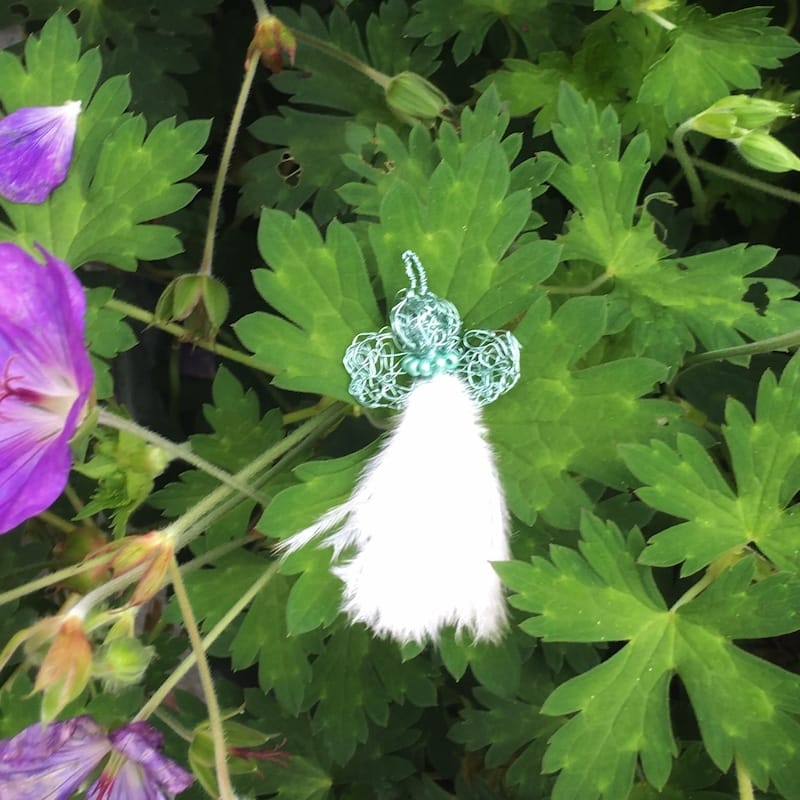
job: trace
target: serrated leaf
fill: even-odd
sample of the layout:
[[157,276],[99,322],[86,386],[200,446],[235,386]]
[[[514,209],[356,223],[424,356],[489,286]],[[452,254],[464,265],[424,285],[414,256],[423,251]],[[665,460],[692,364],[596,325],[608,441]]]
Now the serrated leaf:
[[231,644],[231,657],[234,670],[241,670],[258,661],[259,685],[264,692],[274,691],[278,703],[290,713],[295,715],[299,714],[303,707],[307,688],[311,680],[312,674],[305,647],[307,642],[302,636],[288,636],[285,608],[290,589],[289,580],[276,574],[254,600],[246,614]]
[[[524,623],[526,631],[553,641],[590,641],[592,623],[597,629],[597,642],[609,634],[629,642],[604,663],[560,685],[545,702],[541,712],[553,715],[575,715],[552,737],[542,765],[545,771],[561,770],[553,794],[554,800],[570,798],[626,798],[630,791],[638,762],[648,780],[657,790],[665,785],[676,750],[670,725],[668,695],[672,675],[677,672],[686,686],[699,723],[705,746],[717,767],[726,772],[735,752],[759,788],[766,789],[771,779],[790,798],[798,795],[790,776],[800,768],[800,748],[795,744],[800,726],[793,715],[800,711],[800,678],[735,648],[714,623],[730,628],[724,617],[703,614],[714,606],[701,596],[669,611],[655,599],[655,588],[647,568],[636,565],[633,559],[641,544],[625,540],[615,527],[586,516],[582,525],[581,555],[553,550],[551,563],[537,558],[530,565],[502,564],[497,569],[519,593],[511,601],[538,615]],[[761,623],[745,624],[765,608],[778,608],[786,596],[783,582],[744,587],[743,572],[722,578],[739,586],[744,595],[736,600],[743,622],[734,629],[752,638],[765,630]],[[782,631],[798,628],[795,614],[773,629]],[[776,725],[782,734],[777,740],[767,730]],[[564,614],[565,604],[582,597]],[[604,606],[613,597],[613,611]]]
[[727,424],[723,431],[730,452],[735,488],[731,487],[716,465],[698,442],[690,437],[680,437],[676,450],[662,443],[623,447],[621,453],[631,471],[646,484],[636,493],[650,505],[687,521],[671,527],[653,536],[642,556],[643,564],[670,565],[683,562],[682,575],[691,574],[729,551],[736,552],[752,542],[781,569],[797,572],[800,562],[797,541],[800,519],[795,506],[788,506],[800,486],[800,436],[795,429],[796,410],[800,401],[800,357],[795,356],[786,368],[779,383],[771,373],[766,373],[760,382],[755,419],[734,399],[729,400],[726,411]]
[[[669,252],[657,236],[654,220],[645,208],[638,207],[642,183],[649,169],[647,136],[639,134],[620,153],[621,129],[615,113],[610,107],[599,113],[571,87],[562,85],[559,102],[560,123],[552,131],[565,160],[547,153],[538,156],[554,166],[550,181],[576,208],[564,237],[564,260],[601,266],[605,272],[595,278],[599,283],[614,281],[609,297],[617,331],[626,331],[616,345],[622,352],[653,357],[669,365],[679,363],[698,340],[708,349],[740,345],[746,337],[757,339],[781,333],[798,326],[798,304],[788,301],[797,291],[787,282],[773,278],[747,278],[771,262],[776,252],[768,247],[738,245],[684,258],[668,258]],[[743,300],[749,289],[758,282],[767,290],[766,312]]]
[[607,485],[623,486],[630,480],[617,454],[617,444],[651,434],[659,436],[670,435],[669,423],[677,420],[676,407],[658,400],[640,400],[665,373],[663,365],[648,359],[623,359],[581,370],[579,361],[600,338],[606,327],[606,300],[602,297],[585,297],[568,300],[551,318],[548,298],[542,298],[530,309],[515,332],[522,346],[520,383],[484,411],[499,460],[499,466],[510,507],[519,518],[531,525],[539,513],[550,523],[564,528],[576,527],[581,508],[591,508],[592,502],[570,473],[575,470]]
[[259,249],[271,269],[255,271],[254,278],[259,293],[282,317],[257,311],[238,321],[234,327],[240,339],[275,375],[274,384],[295,391],[315,392],[348,401],[349,378],[342,363],[344,352],[357,333],[379,329],[382,324],[364,261],[352,231],[337,221],[330,223],[325,242],[311,219],[301,212],[293,218],[283,212],[264,210],[258,232]]
[[642,83],[638,101],[662,108],[668,123],[674,125],[703,110],[734,89],[756,89],[762,84],[758,68],[778,68],[782,60],[798,52],[798,43],[781,28],[769,25],[768,8],[747,8],[713,17],[696,5],[676,19],[677,26],[671,46],[665,55],[652,66]]
[[105,288],[87,289],[86,339],[90,352],[94,357],[92,362],[95,369],[95,392],[99,399],[107,399],[113,393],[113,384],[109,366],[105,361],[137,345],[137,338],[125,320],[125,315],[118,311],[108,308],[106,304],[113,297],[113,290]]
[[[190,52],[191,40],[208,35],[209,30],[203,16],[212,13],[218,4],[218,0],[190,0],[175,4],[167,0],[134,0],[121,6],[89,0],[73,0],[68,9],[77,10],[75,27],[86,47],[100,46],[107,75],[130,73],[137,109],[157,119],[173,113],[187,102],[186,90],[173,76],[188,74],[198,69],[198,62]],[[46,20],[65,5],[57,0],[26,0],[5,3],[6,8],[0,14],[0,25]]]
[[206,121],[192,121],[176,126],[174,120],[162,120],[147,136],[145,119],[124,114],[131,95],[126,78],[111,78],[94,91],[101,67],[98,51],[90,51],[79,57],[80,42],[65,15],[57,13],[46,23],[38,37],[28,37],[25,49],[25,67],[9,52],[0,52],[0,100],[8,112],[25,105],[59,105],[69,100],[81,100],[85,109],[79,118],[74,157],[68,178],[43,205],[0,202],[17,232],[10,237],[27,247],[36,242],[74,267],[95,260],[129,270],[136,269],[137,259],[160,259],[181,252],[176,230],[149,222],[186,206],[195,194],[197,189],[180,181],[194,173],[204,159],[196,153],[205,142],[209,127]]
[[[357,118],[359,123],[371,127],[378,121],[397,128],[405,126],[389,112],[383,89],[366,76],[317,49],[301,45],[296,54],[297,71],[285,71],[272,79],[278,89],[289,96],[299,108],[281,107],[280,114],[262,117],[249,128],[256,138],[277,148],[254,158],[243,169],[245,181],[241,208],[250,213],[258,213],[265,206],[293,212],[313,200],[312,213],[315,219],[325,223],[338,212],[342,204],[334,190],[350,177],[341,160],[348,125]],[[363,32],[339,7],[335,9],[326,22],[307,4],[298,13],[282,8],[278,14],[285,24],[331,44],[388,76],[407,70],[427,77],[436,65],[437,49],[419,47],[401,34],[408,15],[406,4],[400,0],[391,0],[382,4],[368,19]]]

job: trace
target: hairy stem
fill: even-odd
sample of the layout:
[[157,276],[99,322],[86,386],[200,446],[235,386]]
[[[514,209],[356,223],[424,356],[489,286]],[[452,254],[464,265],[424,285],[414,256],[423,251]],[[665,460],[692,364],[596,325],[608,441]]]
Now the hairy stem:
[[690,129],[686,122],[676,129],[672,140],[674,155],[680,164],[689,187],[694,204],[694,210],[695,216],[699,222],[704,223],[706,219],[707,207],[707,199],[692,159],[687,150],[685,143],[685,137]]
[[131,434],[161,449],[174,458],[182,460],[192,465],[240,493],[262,504],[266,504],[267,500],[248,486],[229,473],[217,467],[196,454],[188,443],[180,444],[171,441],[131,420],[119,416],[106,409],[100,408],[98,419],[99,423],[108,427]]
[[36,515],[36,516],[44,522],[54,528],[66,534],[71,534],[80,527],[49,511],[43,511]]
[[546,285],[543,287],[549,294],[564,295],[586,295],[591,293],[609,280],[614,277],[609,271],[605,271],[600,275],[589,283],[582,286],[550,286]]
[[748,771],[742,762],[738,754],[735,759],[735,764],[737,783],[739,795],[739,800],[754,800],[755,796],[753,786]]
[[228,130],[221,157],[212,196],[207,224],[204,248],[198,274],[211,276],[215,241],[222,195],[236,139],[253,81],[260,59],[254,56],[250,60],[246,70]]
[[[205,652],[218,639],[231,623],[249,604],[278,571],[280,563],[275,561],[265,571],[244,593],[202,640],[201,647]],[[137,714],[132,721],[143,721],[150,717],[194,665],[196,661],[196,656],[193,651],[182,661],[165,681],[154,693]]]
[[252,0],[252,2],[258,21],[270,16],[270,11],[264,0]]
[[375,82],[385,90],[391,81],[390,77],[374,69],[350,54],[327,42],[309,34],[296,30],[291,30],[297,42],[313,48],[346,64]]
[[108,308],[118,311],[126,316],[163,331],[183,341],[192,341],[192,345],[213,353],[219,356],[271,375],[275,373],[270,369],[253,357],[240,351],[215,342],[193,339],[193,334],[185,328],[177,324],[160,321],[155,317],[153,313],[134,305],[112,297],[106,304]]
[[221,800],[235,800],[227,763],[227,750],[220,709],[215,690],[203,643],[178,564],[173,555],[170,565],[170,573],[174,591],[185,625],[197,665],[197,669],[204,695],[208,712],[210,731],[214,748],[214,756],[217,780]]

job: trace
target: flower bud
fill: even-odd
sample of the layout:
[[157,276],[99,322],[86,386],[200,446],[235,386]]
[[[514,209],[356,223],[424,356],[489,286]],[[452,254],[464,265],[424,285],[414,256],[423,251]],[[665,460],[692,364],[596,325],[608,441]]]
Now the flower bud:
[[450,101],[445,94],[432,83],[416,73],[408,71],[404,71],[390,78],[385,89],[386,99],[390,109],[401,119],[411,124],[418,121],[431,125],[439,117],[452,108]]
[[255,27],[254,37],[248,48],[245,64],[245,69],[249,69],[250,61],[256,52],[260,53],[262,63],[274,73],[281,73],[283,66],[283,53],[288,56],[290,64],[294,64],[296,49],[296,40],[290,29],[276,17],[270,14],[258,21]]
[[[57,560],[65,566],[69,566],[78,564],[85,559],[90,560],[94,555],[99,555],[108,543],[108,539],[105,533],[96,528],[78,527],[54,547],[53,553]],[[89,570],[86,570],[63,581],[60,585],[70,590],[84,594],[107,579],[108,565],[104,562]]]
[[92,648],[84,631],[81,620],[74,616],[67,615],[63,620],[50,646],[37,674],[34,691],[43,691],[41,716],[44,723],[54,719],[66,705],[80,695],[88,683],[92,667]]
[[138,639],[133,637],[124,636],[106,641],[98,650],[94,660],[92,675],[102,680],[105,689],[112,692],[126,686],[138,684],[143,676],[155,652],[155,648],[151,646],[144,646]]
[[156,305],[155,312],[156,319],[166,322],[175,321],[184,321],[188,329],[194,334],[202,338],[212,338],[223,324],[229,309],[229,299],[227,290],[215,277],[198,274],[186,274],[178,277],[169,284],[160,297]]
[[793,116],[793,110],[790,104],[764,98],[745,95],[730,95],[717,101],[704,111],[687,121],[686,127],[716,138],[728,140],[741,137],[750,131],[768,127],[779,118]]
[[756,130],[748,133],[741,138],[732,140],[742,156],[747,162],[756,168],[771,172],[784,172],[792,170],[800,170],[800,159],[791,150],[764,130]]

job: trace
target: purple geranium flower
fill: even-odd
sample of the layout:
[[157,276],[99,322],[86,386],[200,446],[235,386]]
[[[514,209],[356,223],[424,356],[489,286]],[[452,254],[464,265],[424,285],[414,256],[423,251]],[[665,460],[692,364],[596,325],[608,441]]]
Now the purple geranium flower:
[[81,109],[81,101],[70,101],[61,106],[33,107],[22,108],[0,119],[0,195],[17,203],[42,203],[66,178],[72,157],[78,115]]
[[5,800],[64,800],[73,794],[112,747],[104,730],[89,717],[83,716],[45,726],[39,723],[32,725],[11,739],[0,741],[0,799]]
[[93,384],[93,372],[84,343],[86,300],[81,284],[67,265],[40,249],[46,261],[43,265],[14,243],[0,243],[0,357],[0,533],[6,532],[49,506],[63,491],[71,465],[69,442],[83,416]]
[[161,754],[163,738],[160,732],[143,722],[135,722],[126,725],[111,733],[110,737],[114,750],[126,757],[126,761],[116,774],[104,772],[87,793],[86,800],[168,800],[194,783],[192,775]]
[[39,723],[32,725],[13,738],[0,742],[0,800],[67,800],[88,777],[106,754],[113,752],[125,759],[117,772],[104,772],[92,785],[86,795],[87,800],[167,800],[190,786],[194,777],[160,753],[163,742],[161,734],[145,722],[136,722],[125,725],[108,735],[91,717],[83,716],[45,726]]

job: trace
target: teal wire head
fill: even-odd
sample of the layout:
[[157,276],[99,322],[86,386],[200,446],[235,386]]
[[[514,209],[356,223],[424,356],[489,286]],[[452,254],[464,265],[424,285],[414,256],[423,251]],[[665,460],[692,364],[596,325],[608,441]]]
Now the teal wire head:
[[425,270],[416,254],[411,250],[403,252],[402,257],[410,286],[389,313],[389,326],[378,331],[358,334],[345,352],[343,363],[351,378],[349,392],[361,405],[372,408],[383,407],[399,409],[403,407],[416,381],[428,379],[443,373],[453,374],[465,383],[473,400],[480,405],[487,405],[514,386],[520,377],[519,359],[520,345],[512,333],[505,331],[471,330],[462,333],[462,321],[455,305],[429,291]]

